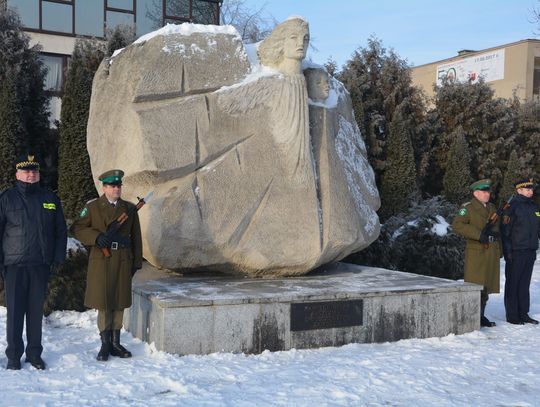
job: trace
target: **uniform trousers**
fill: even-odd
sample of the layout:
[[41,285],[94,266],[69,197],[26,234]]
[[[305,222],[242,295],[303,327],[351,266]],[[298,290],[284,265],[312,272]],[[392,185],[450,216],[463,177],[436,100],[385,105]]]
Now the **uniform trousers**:
[[529,289],[534,263],[536,259],[536,250],[519,250],[517,251],[512,251],[512,260],[509,265],[508,271],[506,276],[505,289],[505,298],[506,316],[507,320],[523,320],[527,315],[529,311],[530,299]]
[[123,318],[124,310],[98,310],[98,320],[97,318],[99,332],[102,332],[108,330],[120,330],[123,325]]
[[489,298],[488,292],[486,287],[484,286],[481,292],[481,305],[482,309],[485,309],[487,302]]
[[[5,272],[5,298],[7,310],[7,347],[5,353],[9,359],[20,359],[24,351],[29,359],[41,356],[43,349],[41,342],[42,336],[42,329],[43,309],[51,267],[45,264],[33,266],[7,266]],[[27,341],[26,350],[24,350],[24,343],[22,338],[23,326],[26,317],[26,333]]]

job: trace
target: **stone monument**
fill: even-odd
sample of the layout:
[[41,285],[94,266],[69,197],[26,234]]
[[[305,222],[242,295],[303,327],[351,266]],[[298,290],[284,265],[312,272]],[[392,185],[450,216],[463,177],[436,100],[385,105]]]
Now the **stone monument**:
[[[94,176],[115,166],[126,171],[124,197],[132,200],[153,190],[154,198],[140,211],[146,263],[133,279],[132,304],[123,321],[127,330],[161,350],[178,354],[222,352],[256,352],[342,345],[353,342],[376,342],[468,332],[479,327],[479,286],[394,271],[335,263],[350,253],[361,249],[377,238],[379,197],[363,141],[353,115],[351,100],[345,88],[322,67],[305,60],[309,39],[309,26],[303,18],[291,18],[282,23],[260,44],[244,45],[233,27],[171,25],[141,38],[102,63],[94,79],[88,130],[88,147]],[[195,273],[200,270],[219,270],[248,276],[216,276]],[[166,269],[193,270],[182,275]]]
[[303,18],[290,18],[278,26],[249,59],[248,52],[258,47],[244,45],[235,29],[229,26],[169,25],[138,40],[102,63],[94,78],[88,129],[88,148],[94,177],[110,168],[121,168],[126,172],[124,196],[130,200],[154,190],[153,200],[140,212],[145,258],[157,268],[192,270],[212,270],[268,277],[301,275],[323,264],[338,260],[369,245],[379,234],[379,223],[376,212],[380,204],[373,172],[367,161],[365,147],[354,119],[350,97],[342,84],[305,60],[309,39],[308,23]]

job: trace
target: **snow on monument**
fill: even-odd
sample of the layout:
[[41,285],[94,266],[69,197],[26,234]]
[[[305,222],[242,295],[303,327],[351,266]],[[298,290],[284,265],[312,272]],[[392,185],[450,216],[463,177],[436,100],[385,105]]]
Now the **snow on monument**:
[[88,148],[94,177],[111,168],[124,169],[124,198],[132,200],[154,190],[152,201],[139,213],[142,226],[145,258],[154,266],[172,269],[212,270],[268,277],[304,274],[320,265],[338,260],[369,245],[379,234],[378,208],[379,199],[372,170],[367,161],[365,147],[354,119],[350,97],[341,83],[327,76],[325,70],[304,61],[309,40],[308,23],[300,18],[290,18],[275,28],[271,35],[258,46],[245,46],[232,26],[170,25],[143,37],[102,63],[94,79],[88,130]]

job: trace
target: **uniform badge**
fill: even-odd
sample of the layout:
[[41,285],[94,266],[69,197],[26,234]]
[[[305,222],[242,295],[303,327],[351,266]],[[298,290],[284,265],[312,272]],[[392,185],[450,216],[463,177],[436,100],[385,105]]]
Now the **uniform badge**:
[[461,208],[459,212],[457,213],[461,216],[463,216],[467,213],[467,209],[465,208]]
[[535,212],[535,215],[538,217],[540,217],[540,212]]
[[80,217],[84,217],[88,212],[88,211],[87,207],[84,207],[80,214]]

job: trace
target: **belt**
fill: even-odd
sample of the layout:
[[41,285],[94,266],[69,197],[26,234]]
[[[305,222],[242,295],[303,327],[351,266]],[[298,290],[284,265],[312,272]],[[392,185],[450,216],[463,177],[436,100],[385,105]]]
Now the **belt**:
[[131,247],[131,241],[130,237],[116,237],[115,242],[114,240],[111,244],[110,250],[117,250]]

